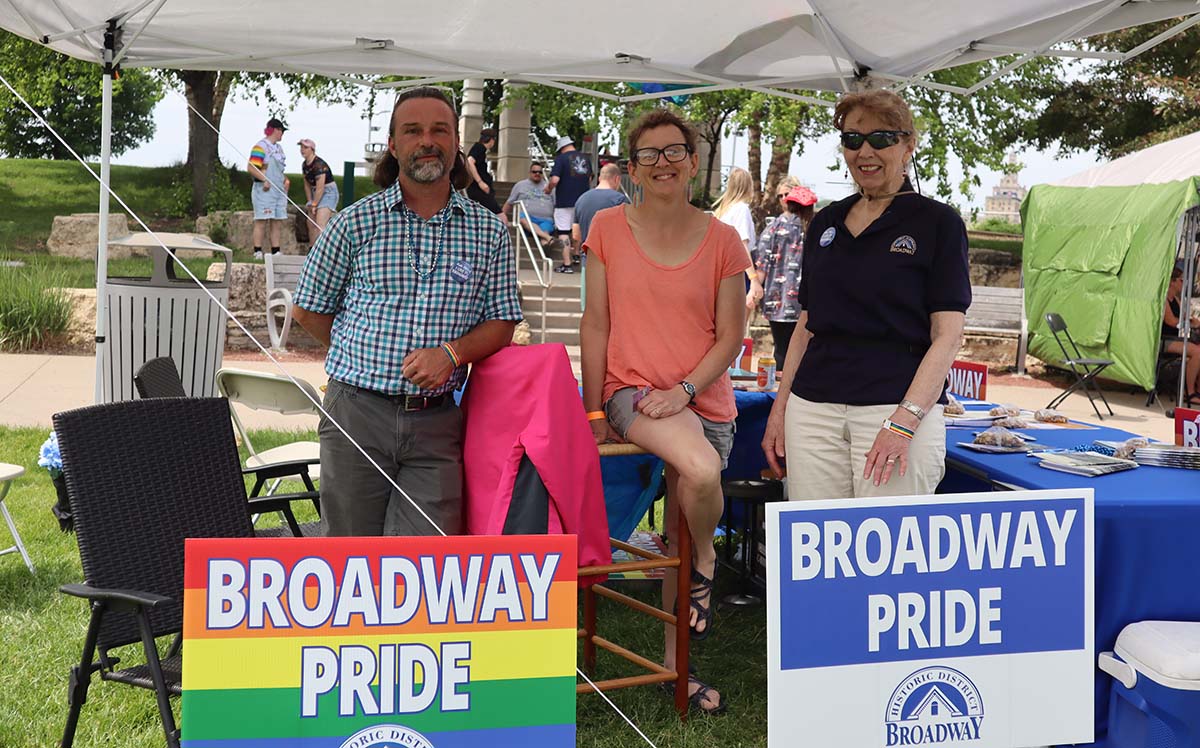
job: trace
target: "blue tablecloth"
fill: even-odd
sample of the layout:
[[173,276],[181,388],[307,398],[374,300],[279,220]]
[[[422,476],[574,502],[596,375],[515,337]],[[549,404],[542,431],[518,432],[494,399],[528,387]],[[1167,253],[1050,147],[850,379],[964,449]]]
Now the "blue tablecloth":
[[[947,475],[938,492],[989,491],[995,481],[1026,489],[1092,487],[1095,493],[1095,644],[1097,653],[1112,649],[1122,628],[1132,622],[1151,619],[1200,621],[1200,555],[1196,549],[1200,539],[1200,471],[1143,466],[1133,470],[1091,479],[1038,467],[1037,460],[1021,455],[975,453],[956,445],[972,438],[971,430],[947,429]],[[1041,445],[1064,448],[1090,444],[1093,440],[1120,441],[1135,435],[1118,429],[1102,427],[1091,430],[1029,430]],[[1112,679],[1097,669],[1095,685],[1097,747],[1106,745],[1108,698]]]
[[[1200,471],[1148,467],[1095,478],[1084,478],[1039,467],[1036,460],[1022,455],[1001,455],[972,452],[956,445],[972,438],[972,430],[947,429],[947,473],[938,493],[991,491],[997,482],[1024,489],[1092,487],[1095,491],[1095,651],[1111,650],[1121,629],[1130,622],[1152,619],[1200,621],[1200,490]],[[737,433],[724,479],[756,479],[767,464],[759,446],[775,394],[737,391]],[[1065,448],[1088,444],[1097,439],[1119,441],[1135,435],[1118,429],[1100,427],[1092,429],[1030,431],[1041,445]],[[1097,746],[1105,746],[1110,678],[1097,669],[1095,685]],[[642,516],[648,503],[644,496],[630,508],[642,507],[633,524]],[[626,478],[635,467],[632,461],[624,470]],[[627,491],[635,490],[637,485],[627,482]],[[606,485],[610,474],[606,464]]]

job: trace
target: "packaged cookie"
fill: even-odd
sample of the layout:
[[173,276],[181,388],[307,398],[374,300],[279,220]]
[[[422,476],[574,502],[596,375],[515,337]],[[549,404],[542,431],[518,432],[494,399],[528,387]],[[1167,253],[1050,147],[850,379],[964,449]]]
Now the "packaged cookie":
[[1017,447],[1024,446],[1025,442],[1019,435],[1015,434],[1003,427],[994,426],[984,431],[977,434],[973,441],[977,444],[982,444],[1005,447]]
[[947,403],[944,407],[944,415],[965,415],[965,409],[961,403],[951,394],[947,392]]
[[1068,423],[1069,421],[1066,415],[1054,409],[1044,408],[1035,412],[1034,416],[1036,421],[1046,423]]
[[1115,450],[1114,457],[1122,459],[1132,459],[1137,449],[1149,446],[1149,440],[1143,437],[1134,437],[1125,441]]
[[989,415],[996,416],[1020,416],[1021,411],[1019,406],[1012,404],[1001,404],[994,407],[989,411]]
[[996,420],[993,424],[993,426],[1011,429],[1017,429],[1028,428],[1029,424],[1025,419],[1014,416],[1009,416]]

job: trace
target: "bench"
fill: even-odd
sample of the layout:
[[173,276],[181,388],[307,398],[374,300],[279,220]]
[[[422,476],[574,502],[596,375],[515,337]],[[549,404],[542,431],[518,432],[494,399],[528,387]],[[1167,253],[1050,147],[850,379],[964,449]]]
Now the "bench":
[[[272,349],[281,350],[285,349],[293,315],[293,296],[306,258],[302,256],[275,254],[269,254],[265,257],[266,277],[266,323]],[[282,319],[277,321],[276,314],[277,310],[282,312]]]
[[1023,374],[1028,336],[1028,326],[1024,311],[1024,295],[1023,288],[1011,288],[980,286],[972,286],[972,302],[966,313],[965,332],[1003,337],[1016,337],[1018,341],[1016,365],[1018,374]]

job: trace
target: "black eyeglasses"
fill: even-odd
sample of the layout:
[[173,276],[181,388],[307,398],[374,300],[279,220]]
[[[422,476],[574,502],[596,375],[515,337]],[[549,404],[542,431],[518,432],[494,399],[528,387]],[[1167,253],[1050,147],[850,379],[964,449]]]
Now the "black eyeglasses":
[[539,175],[543,173],[543,170],[539,169],[535,170],[531,170],[530,173],[533,174],[537,174]]
[[684,160],[691,154],[692,150],[686,143],[670,144],[663,148],[646,147],[637,149],[633,154],[634,160],[641,166],[652,166],[658,162],[660,154],[670,163],[676,163]]
[[840,134],[842,146],[849,150],[856,151],[860,149],[865,141],[875,150],[882,150],[898,144],[901,138],[911,135],[911,131],[895,130],[877,130],[866,134],[852,131],[845,131]]

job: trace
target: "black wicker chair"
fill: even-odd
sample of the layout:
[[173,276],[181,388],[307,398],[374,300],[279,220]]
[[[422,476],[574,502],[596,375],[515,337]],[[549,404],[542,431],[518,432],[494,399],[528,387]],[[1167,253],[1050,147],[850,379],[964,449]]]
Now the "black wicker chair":
[[139,368],[134,377],[135,387],[140,398],[148,398],[187,397],[188,395],[182,384],[181,377],[173,359],[169,357],[158,357],[147,361]]
[[[148,360],[139,368],[134,377],[135,387],[140,398],[180,398],[188,397],[173,358],[167,356]],[[248,496],[253,499],[260,496],[269,481],[298,477],[304,484],[309,498],[318,514],[320,513],[319,492],[313,482],[309,472],[309,462],[297,460],[286,462],[278,462],[246,469],[246,473],[254,474],[255,482]],[[320,522],[299,523],[289,502],[284,504],[280,513],[286,524],[256,531],[259,536],[320,536]]]
[[[167,745],[178,748],[179,736],[168,698],[180,693],[184,538],[194,537],[254,537],[249,511],[276,511],[296,496],[276,496],[248,499],[225,399],[148,399],[98,405],[56,414],[52,420],[59,439],[85,583],[63,585],[61,592],[88,600],[92,612],[79,665],[72,668],[69,686],[69,712],[61,746],[70,748],[93,673],[99,672],[101,679],[155,690]],[[147,663],[120,669],[111,649],[141,642]],[[165,657],[159,658],[155,639],[176,636]]]

